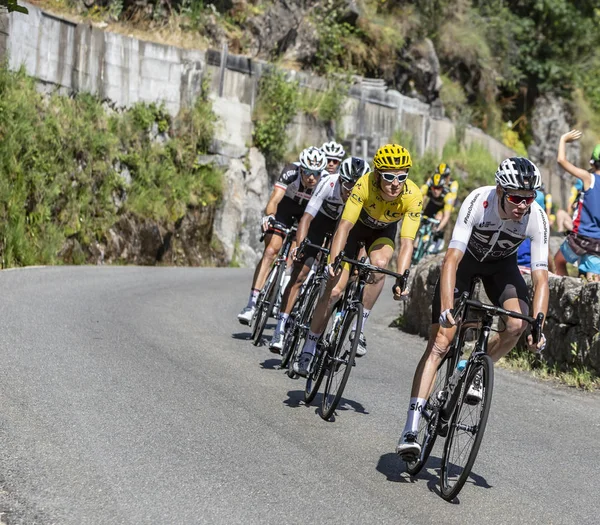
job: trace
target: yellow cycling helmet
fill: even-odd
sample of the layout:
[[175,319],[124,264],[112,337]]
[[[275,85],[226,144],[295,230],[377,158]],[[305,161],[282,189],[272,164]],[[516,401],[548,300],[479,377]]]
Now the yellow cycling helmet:
[[449,176],[451,172],[450,168],[448,167],[446,163],[442,163],[438,165],[437,169],[436,174],[438,174],[442,177],[445,178]]
[[386,144],[378,149],[373,159],[373,163],[376,169],[380,170],[391,169],[398,169],[409,168],[412,166],[412,162],[410,154],[405,148],[397,144]]
[[443,186],[442,177],[440,173],[435,173],[432,178],[432,182],[431,186],[440,188],[439,187]]

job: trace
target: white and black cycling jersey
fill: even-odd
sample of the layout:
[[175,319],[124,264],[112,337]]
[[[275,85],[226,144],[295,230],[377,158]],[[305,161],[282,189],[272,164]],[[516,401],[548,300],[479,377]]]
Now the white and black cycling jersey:
[[461,207],[449,247],[458,249],[463,252],[468,251],[478,262],[495,262],[506,258],[514,254],[525,238],[531,238],[531,270],[548,269],[549,222],[546,213],[538,203],[533,202],[529,212],[519,221],[500,218],[500,205],[495,186],[486,186],[475,190],[466,198]]
[[[282,171],[278,179],[275,183],[275,187],[285,189],[285,196],[291,199],[298,204],[305,204],[312,196],[314,188],[305,188],[302,182],[302,178],[300,174],[300,162],[295,162],[285,166]],[[323,170],[321,174],[321,178],[329,174],[326,170]]]
[[344,206],[344,202],[341,195],[341,182],[339,179],[339,174],[332,174],[327,176],[323,176],[319,182],[304,212],[315,217],[319,211],[329,218],[335,220],[339,219],[342,213]]

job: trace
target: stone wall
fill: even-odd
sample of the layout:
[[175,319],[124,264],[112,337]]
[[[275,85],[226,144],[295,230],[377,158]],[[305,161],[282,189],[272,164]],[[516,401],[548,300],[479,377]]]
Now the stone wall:
[[[48,90],[58,89],[67,94],[78,91],[90,92],[123,107],[139,102],[163,102],[170,113],[174,114],[194,100],[200,91],[203,78],[210,78],[210,93],[219,122],[211,152],[228,171],[226,197],[216,218],[222,223],[216,228],[228,255],[239,254],[238,264],[253,265],[263,250],[253,232],[256,228],[255,220],[266,204],[271,187],[266,183],[276,175],[260,169],[245,170],[252,138],[252,110],[255,103],[258,81],[267,64],[247,57],[228,54],[225,50],[191,50],[140,40],[129,36],[104,31],[87,23],[79,23],[45,12],[30,4],[25,4],[30,15],[0,13],[0,54],[8,53],[9,66],[14,69],[22,66]],[[358,79],[351,86],[337,130],[352,154],[369,157],[399,129],[409,132],[415,139],[419,154],[430,148],[441,153],[446,142],[455,135],[454,125],[450,120],[435,117],[430,106],[392,90],[386,90],[383,82]],[[288,128],[291,151],[326,141],[328,131],[322,123],[306,115],[298,114]],[[467,128],[466,143],[477,141],[484,145],[498,161],[513,154],[512,150],[475,128]],[[307,89],[322,90],[327,86],[323,78],[291,70],[289,75]],[[250,210],[229,223],[230,209]],[[254,180],[253,176],[266,177],[264,182]],[[239,180],[245,181],[243,187],[239,187]]]
[[[544,329],[548,342],[542,358],[550,364],[586,365],[600,375],[600,283],[584,283],[581,279],[551,275],[549,279],[550,296],[548,314]],[[440,266],[444,254],[424,257],[416,267],[412,267],[409,299],[401,303],[400,314],[403,320],[402,329],[410,333],[415,333],[427,338],[431,325],[431,305],[435,286],[440,274]],[[531,275],[524,275],[525,279],[531,291]],[[482,289],[478,299],[488,302]]]

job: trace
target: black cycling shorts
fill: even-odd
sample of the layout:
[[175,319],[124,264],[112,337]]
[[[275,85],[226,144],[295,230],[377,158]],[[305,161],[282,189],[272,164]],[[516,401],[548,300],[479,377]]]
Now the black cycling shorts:
[[[318,212],[311,222],[307,236],[307,237],[311,243],[322,246],[326,235],[329,233],[333,234],[338,222],[338,221],[330,218],[320,212]],[[314,259],[319,252],[318,248],[306,247],[303,252],[303,256],[294,263],[300,265],[312,266]]]
[[[466,252],[459,264],[457,270],[454,294],[455,301],[462,293],[470,290],[471,282],[474,276],[480,276],[486,293],[491,302],[496,306],[502,306],[505,301],[512,298],[517,298],[529,306],[529,290],[518,268],[516,254],[495,262],[487,263],[478,261]],[[439,278],[434,293],[432,308],[432,324],[437,324],[441,313],[440,290]],[[528,315],[528,309],[523,314]]]
[[422,211],[422,215],[423,217],[427,217],[434,218],[437,213],[443,210],[444,206],[444,205],[443,201],[441,205],[439,205],[435,203],[430,199],[424,210]]
[[[295,221],[299,221],[305,210],[307,202],[300,204],[296,202],[292,199],[286,196],[284,196],[282,200],[279,202],[275,216],[275,221],[284,225],[289,229]],[[283,235],[280,231],[269,228],[267,232],[283,237]]]
[[358,243],[363,240],[368,254],[370,253],[374,245],[379,244],[389,245],[393,250],[395,247],[395,241],[397,234],[398,222],[391,223],[382,229],[374,229],[366,226],[360,221],[353,226],[349,233],[346,245],[344,250],[347,257],[354,258],[357,254]]

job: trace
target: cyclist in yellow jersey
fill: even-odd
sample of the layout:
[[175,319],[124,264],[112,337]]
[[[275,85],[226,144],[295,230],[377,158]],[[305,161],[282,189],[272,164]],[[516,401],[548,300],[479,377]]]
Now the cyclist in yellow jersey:
[[[333,237],[330,256],[330,263],[334,261],[342,250],[350,257],[356,256],[358,244],[363,240],[372,264],[386,268],[393,255],[399,222],[402,221],[400,236],[400,246],[397,262],[397,273],[403,273],[410,266],[414,238],[419,226],[422,207],[422,196],[417,185],[408,179],[408,171],[412,164],[409,152],[398,144],[388,144],[379,148],[373,160],[375,170],[358,179],[345,206],[340,223]],[[329,269],[330,277],[326,288],[317,305],[303,350],[293,366],[294,371],[301,376],[307,376],[313,363],[317,343],[325,329],[328,318],[334,306],[343,293],[349,278],[349,266],[344,264],[335,273],[331,263]],[[365,287],[363,299],[363,328],[384,284],[384,274],[375,274],[373,282]],[[366,352],[366,340],[361,332],[356,356],[363,356]],[[408,292],[400,294],[400,286],[394,286],[394,298],[398,300]]]
[[423,216],[426,217],[434,218],[440,221],[433,231],[433,237],[436,241],[435,247],[433,251],[435,253],[439,252],[443,246],[443,238],[444,230],[449,222],[453,210],[456,202],[458,190],[458,181],[451,179],[451,170],[447,164],[441,162],[438,166],[434,175],[428,179],[426,183],[422,185],[421,192],[424,198],[427,196],[428,200],[423,212]]

